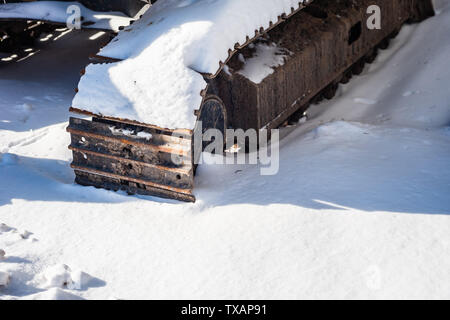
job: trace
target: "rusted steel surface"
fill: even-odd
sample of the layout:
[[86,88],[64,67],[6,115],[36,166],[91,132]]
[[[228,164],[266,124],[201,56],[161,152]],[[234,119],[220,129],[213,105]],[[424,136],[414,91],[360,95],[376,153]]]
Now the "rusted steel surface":
[[[226,127],[227,119],[227,115],[225,107],[221,99],[216,96],[208,96],[203,102],[198,114],[198,119],[195,130],[197,137],[202,137],[205,132],[210,129],[214,129],[218,130],[222,133],[224,138],[225,138]],[[201,143],[197,143],[193,146],[194,154],[198,157],[195,159],[195,163],[198,163],[198,159],[203,149],[212,141],[204,141]],[[225,139],[223,141],[225,144]]]
[[137,194],[171,199],[188,202],[195,202],[195,196],[190,192],[186,190],[174,188],[168,188],[164,186],[137,179],[130,178],[126,176],[122,176],[115,174],[105,174],[103,171],[90,169],[79,167],[75,165],[71,165],[75,172],[76,176],[75,182],[84,186],[92,186],[109,190],[117,191],[122,190],[127,192],[130,194]]
[[151,129],[158,130],[165,133],[170,134],[174,134],[178,135],[183,136],[183,135],[188,137],[192,134],[192,130],[186,129],[171,129],[163,128],[150,124],[119,118],[103,115],[97,114],[87,111],[76,108],[70,107],[69,112],[87,116],[95,117],[94,118],[113,122],[132,125],[145,127]]
[[92,121],[71,118],[67,130],[71,135],[71,143],[69,148],[73,153],[72,167],[76,174],[76,181],[81,184],[116,190],[124,190],[130,193],[161,196],[186,201],[195,201],[192,191],[194,184],[194,170],[192,150],[192,137],[182,136],[175,136],[159,130],[106,120],[96,119]]
[[[70,118],[70,125],[67,130],[69,132],[75,135],[87,137],[94,139],[103,139],[112,143],[118,142],[148,149],[154,152],[176,154],[181,156],[190,157],[190,140],[169,135],[154,133],[147,131],[137,131],[137,129],[129,129],[130,126],[122,128],[118,125],[111,125],[87,121],[74,118]],[[136,134],[144,132],[152,135],[152,138],[148,141],[143,138],[139,138]],[[135,134],[131,135],[126,135],[118,133],[121,130],[132,130]]]
[[420,22],[427,18],[434,16],[435,13],[433,5],[432,0],[418,0],[413,3],[413,7],[412,9],[413,13],[411,17],[411,22]]

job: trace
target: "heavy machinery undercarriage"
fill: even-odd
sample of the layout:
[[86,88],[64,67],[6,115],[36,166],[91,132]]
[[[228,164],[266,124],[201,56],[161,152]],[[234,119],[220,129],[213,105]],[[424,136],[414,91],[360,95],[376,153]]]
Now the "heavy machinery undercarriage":
[[[287,13],[267,30],[257,30],[254,37],[250,34],[247,42],[230,50],[229,59],[221,64],[223,68],[215,75],[204,75],[208,85],[203,94],[203,103],[197,111],[198,119],[203,125],[201,131],[213,127],[225,133],[226,128],[245,129],[275,129],[287,121],[295,121],[306,111],[311,103],[316,103],[325,98],[330,99],[334,96],[339,84],[348,82],[352,76],[362,73],[365,64],[373,62],[379,50],[386,49],[391,38],[395,37],[404,23],[418,22],[434,14],[430,1],[405,0],[401,1],[381,0],[375,1],[380,8],[384,23],[379,31],[366,29],[367,9],[374,2],[366,0],[338,1],[315,0],[302,10]],[[196,129],[182,133],[182,138],[173,138],[174,131],[109,116],[90,114],[93,118],[89,121],[72,118],[68,130],[72,135],[71,149],[74,155],[73,167],[79,184],[148,195],[154,195],[188,201],[196,201],[192,191],[194,186],[195,162],[194,138]],[[243,68],[241,54],[246,58],[252,57],[255,43],[260,42],[273,43],[286,49],[291,53],[285,64],[275,68],[275,72],[260,83],[254,83],[239,72]],[[155,138],[144,142],[136,137],[110,133],[111,126],[136,133],[143,132],[151,133]],[[182,156],[181,164],[173,164],[173,154]],[[83,114],[89,114],[84,110],[71,110]]]
[[[75,170],[76,182],[82,185],[125,191],[131,194],[150,195],[186,201],[196,201],[193,193],[197,151],[194,136],[210,128],[220,129],[225,136],[227,128],[242,129],[275,129],[287,122],[296,122],[312,104],[333,98],[340,83],[348,83],[353,76],[361,73],[366,63],[373,63],[379,50],[387,49],[391,38],[396,36],[404,24],[419,22],[434,14],[431,0],[339,0],[335,1],[315,0],[301,3],[298,10],[291,10],[280,15],[278,21],[271,22],[269,28],[257,28],[254,34],[247,34],[247,42],[238,44],[228,52],[228,59],[220,62],[220,67],[216,74],[202,74],[208,86],[202,92],[202,103],[196,111],[197,123],[202,123],[202,127],[197,126],[191,129],[170,129],[118,117],[113,114],[98,114],[79,108],[71,108],[72,112],[92,117],[90,121],[71,117],[67,130],[71,135],[71,143],[69,147],[73,152],[73,162],[71,166]],[[274,67],[273,73],[257,83],[242,74],[245,59],[252,58],[258,43],[280,46],[289,53],[284,64]],[[382,24],[380,29],[369,29],[366,24],[368,16],[367,7],[377,5],[381,10]],[[96,56],[96,63],[112,63],[120,60],[105,56]],[[148,134],[152,139],[141,139],[139,134]]]

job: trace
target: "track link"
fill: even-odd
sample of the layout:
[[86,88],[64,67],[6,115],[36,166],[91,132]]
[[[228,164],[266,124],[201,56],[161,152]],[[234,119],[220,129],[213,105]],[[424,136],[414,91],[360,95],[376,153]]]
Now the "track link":
[[340,84],[348,84],[354,76],[360,75],[364,70],[366,65],[374,62],[380,50],[385,50],[389,48],[390,42],[393,39],[398,35],[398,32],[394,32],[377,45],[364,57],[356,62],[334,81],[303,105],[292,115],[288,119],[281,127],[287,124],[292,125],[297,124],[299,120],[303,117],[306,111],[314,104],[318,104],[324,100],[332,100],[335,96],[338,90]]

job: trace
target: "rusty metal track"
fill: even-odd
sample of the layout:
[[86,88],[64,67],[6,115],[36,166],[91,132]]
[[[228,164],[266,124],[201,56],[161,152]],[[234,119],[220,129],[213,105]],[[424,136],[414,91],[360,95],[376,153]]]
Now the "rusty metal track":
[[71,167],[76,170],[90,173],[102,176],[109,177],[117,179],[125,180],[155,188],[172,192],[180,193],[184,195],[188,195],[192,196],[192,193],[185,189],[170,187],[152,182],[147,180],[139,179],[112,173],[106,173],[103,171],[97,169],[79,166],[71,163]]
[[[349,81],[348,74],[362,72],[365,60],[373,59],[375,49],[387,46],[386,41],[408,21],[419,21],[430,16],[430,10],[421,10],[426,13],[422,15],[417,14],[418,7],[429,7],[431,2],[427,0],[377,0],[376,3],[382,8],[383,24],[381,30],[370,30],[365,27],[366,9],[375,1],[369,0],[344,0],[337,2],[325,0],[315,0],[312,4],[282,24],[268,32],[266,42],[289,52],[283,65],[274,68],[274,72],[259,83],[254,83],[238,72],[243,68],[242,60],[235,56],[228,62],[228,72],[222,72],[215,78],[209,81],[207,94],[214,94],[220,97],[226,106],[229,121],[227,127],[246,129],[275,129],[284,123],[293,114],[300,110],[305,110],[311,102],[315,102],[322,96],[333,96],[339,82]],[[253,53],[251,48],[246,47],[239,51],[244,58],[251,58]]]
[[[71,135],[71,143],[69,148],[73,153],[73,160],[71,167],[75,170],[76,182],[80,184],[115,190],[124,190],[131,194],[155,195],[160,197],[171,198],[183,201],[194,202],[195,198],[192,192],[194,185],[194,169],[192,151],[192,137],[187,135],[181,136],[174,136],[169,132],[127,123],[114,122],[95,118],[91,121],[71,117],[67,130]],[[143,132],[150,138],[142,138],[137,135]]]
[[69,145],[69,150],[82,154],[105,158],[105,161],[111,160],[122,161],[136,165],[140,165],[155,169],[157,170],[170,172],[174,174],[180,174],[189,175],[192,168],[187,166],[186,168],[171,168],[144,162],[131,159],[125,159],[121,157],[99,152],[94,151]]
[[[219,61],[219,69],[213,74],[201,74],[208,79],[214,79],[222,72],[224,67],[235,55],[238,51],[246,47],[257,39],[276,27],[283,23],[313,2],[315,0],[305,0],[298,3],[298,8],[291,8],[291,12],[286,12],[278,16],[277,22],[269,21],[269,27],[267,28],[260,27],[259,29],[255,29],[254,35],[247,35],[245,43],[236,43],[233,48],[228,49],[228,58],[224,61]],[[156,127],[149,124],[139,123],[132,120],[114,117],[110,115],[98,115],[88,111],[77,108],[70,107],[70,112],[107,119],[114,121],[141,125],[143,126]],[[123,60],[120,59],[104,56],[99,54],[91,56],[92,63],[115,63]],[[209,92],[209,85],[205,85],[207,86],[199,93],[202,98],[202,104],[194,111],[198,114],[202,106],[207,100]],[[188,131],[189,135],[193,133],[187,129],[182,129]],[[75,91],[78,92],[78,87]]]

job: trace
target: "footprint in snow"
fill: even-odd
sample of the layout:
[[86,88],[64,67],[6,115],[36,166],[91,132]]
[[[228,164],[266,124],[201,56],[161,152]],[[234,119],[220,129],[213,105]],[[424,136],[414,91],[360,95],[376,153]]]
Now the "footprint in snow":
[[0,234],[5,232],[9,232],[13,230],[15,229],[10,227],[4,223],[0,223]]
[[21,238],[25,240],[29,239],[32,234],[33,236],[33,233],[26,230],[23,231],[19,233],[21,234],[19,234]]
[[73,290],[83,290],[87,289],[91,287],[95,287],[104,286],[105,284],[103,281],[91,276],[88,274],[80,270],[72,271],[70,267],[64,264],[59,264],[48,268],[43,272],[36,276],[36,281],[40,287],[47,289],[52,288],[59,288]]

